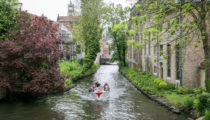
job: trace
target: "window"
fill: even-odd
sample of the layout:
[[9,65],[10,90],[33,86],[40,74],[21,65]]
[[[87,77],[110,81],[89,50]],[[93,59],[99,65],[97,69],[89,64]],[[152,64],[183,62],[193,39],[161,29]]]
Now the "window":
[[163,45],[160,45],[160,56],[163,56]]
[[171,77],[171,45],[169,43],[167,46],[167,76],[170,77]]
[[157,73],[157,68],[154,64],[154,73]]
[[161,69],[160,74],[160,76],[163,80],[163,64],[164,63],[160,62],[160,69],[161,67],[160,71]]

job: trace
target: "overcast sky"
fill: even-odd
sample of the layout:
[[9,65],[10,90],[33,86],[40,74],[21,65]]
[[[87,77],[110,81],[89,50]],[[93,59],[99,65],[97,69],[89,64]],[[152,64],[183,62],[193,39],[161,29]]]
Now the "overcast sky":
[[[19,0],[22,4],[23,2],[23,10],[27,10],[30,14],[31,13],[41,16],[40,15],[44,14],[46,16],[50,19],[56,21],[57,19],[58,13],[61,16],[66,16],[67,14],[67,6],[70,0]],[[103,0],[107,3],[113,2],[117,4],[122,4],[124,6],[130,6],[131,2],[128,2],[132,0]],[[77,3],[76,0],[71,0],[74,1],[76,3]]]

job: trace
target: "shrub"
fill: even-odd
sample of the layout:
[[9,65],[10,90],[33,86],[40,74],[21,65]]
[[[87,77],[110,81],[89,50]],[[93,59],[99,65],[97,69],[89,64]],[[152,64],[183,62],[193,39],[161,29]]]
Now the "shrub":
[[206,109],[209,110],[210,110],[210,93],[203,93],[197,97],[199,98],[198,99],[194,101],[194,105],[198,112],[202,115],[203,115]]
[[158,86],[163,80],[159,78],[155,78],[157,79],[154,79],[154,84],[155,82]]
[[174,90],[175,88],[175,84],[169,83],[167,85],[167,89],[170,90]]
[[205,88],[195,88],[194,90],[193,88],[193,93],[198,94],[200,94],[206,91]]
[[159,88],[162,89],[166,89],[167,87],[167,83],[164,81],[163,81],[159,83]]
[[77,62],[63,61],[59,63],[60,70],[62,74],[68,77],[74,78],[73,79],[81,74],[82,70],[82,66]]
[[77,62],[75,61],[76,62],[66,61],[62,61],[59,63],[60,71],[61,73],[68,78],[71,79],[72,83],[73,82],[82,76],[88,75],[96,71],[99,66],[100,65],[95,64],[87,71],[84,73],[82,73],[82,69],[83,69],[81,65]]
[[193,105],[193,99],[191,98],[187,98],[185,102],[184,100],[184,107],[187,108],[194,106]]
[[66,79],[65,84],[66,87],[70,87],[72,83],[71,79]]
[[208,110],[206,110],[204,119],[202,120],[210,120],[210,111]]
[[149,92],[151,89],[152,88],[146,87],[142,87],[142,90]]
[[177,93],[180,94],[187,94],[191,92],[190,89],[183,87],[178,87],[176,90]]
[[17,29],[10,31],[10,35],[9,39],[1,40],[0,49],[1,52],[0,57],[0,66],[1,64],[0,75],[1,80],[0,83],[0,87],[8,88],[11,92],[30,93],[35,93],[39,94],[53,92],[59,92],[64,90],[64,77],[60,73],[58,69],[58,58],[61,57],[61,52],[59,49],[60,37],[58,33],[58,26],[54,24],[45,17],[40,17],[23,12],[22,12],[16,17],[17,21]]

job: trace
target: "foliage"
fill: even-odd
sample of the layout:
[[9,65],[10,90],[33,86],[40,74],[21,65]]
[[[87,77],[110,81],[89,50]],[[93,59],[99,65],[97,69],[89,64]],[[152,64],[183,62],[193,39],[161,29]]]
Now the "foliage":
[[176,90],[177,93],[180,94],[187,94],[191,92],[190,89],[183,87],[178,87]]
[[160,78],[155,78],[157,79],[154,79],[154,84],[155,82],[158,86],[160,83],[161,82],[164,80]]
[[116,48],[114,50],[114,55],[112,56],[116,59],[115,60],[119,61],[120,66],[126,66],[126,57],[127,43],[126,44],[127,37],[127,24],[125,23],[120,23],[111,28],[110,26],[109,31],[110,32],[113,38],[114,39],[112,44],[112,48]]
[[170,90],[174,90],[175,88],[175,84],[171,83],[168,83],[167,85],[167,89]]
[[210,111],[208,110],[206,110],[204,119],[202,120],[210,120]]
[[4,39],[8,37],[10,37],[5,35],[6,33],[9,34],[9,31],[15,28],[16,23],[17,21],[15,15],[16,17],[16,10],[12,8],[16,5],[15,2],[16,1],[11,0],[13,1],[9,0],[0,0],[0,19],[1,17],[0,24],[0,39]]
[[95,72],[96,72],[97,68],[98,70],[99,65],[95,64],[87,71],[84,73],[82,73],[83,68],[82,65],[81,66],[78,62],[74,61],[76,62],[65,61],[61,61],[59,64],[61,74],[62,73],[67,78],[65,83],[67,83],[64,85],[68,86],[72,85],[72,82],[74,82],[80,78],[84,76],[90,75],[91,74]]
[[70,87],[72,84],[72,83],[71,79],[66,79],[65,84],[66,87]]
[[[205,83],[207,91],[210,92],[210,55],[209,53],[210,49],[210,45],[209,43],[210,39],[209,37],[210,35],[207,28],[209,27],[208,23],[209,17],[209,4],[208,0],[202,0],[198,1],[192,0],[178,0],[180,1],[174,0],[142,0],[137,2],[135,6],[133,7],[132,14],[130,22],[133,25],[129,28],[135,30],[138,32],[143,33],[144,41],[142,44],[147,44],[148,40],[147,38],[152,37],[152,39],[157,45],[164,40],[164,37],[167,33],[171,39],[167,39],[167,43],[171,43],[175,42],[175,44],[179,45],[180,49],[187,47],[186,45],[193,40],[197,40],[194,44],[196,48],[200,45],[202,40],[206,63],[206,70]],[[163,55],[163,52],[160,52],[157,57],[154,61],[159,61],[160,57],[159,55]],[[194,37],[196,39],[190,39]]]
[[62,74],[66,76],[71,78],[73,80],[77,78],[77,77],[82,75],[81,71],[82,73],[82,66],[77,62],[76,62],[63,61],[59,63],[60,70]]
[[146,90],[149,86],[150,90],[150,91],[154,92],[158,92],[159,87],[158,85],[160,84],[156,84],[154,81],[155,77],[150,74],[147,74],[142,72],[138,72],[134,69],[125,67],[121,67],[123,68],[120,68],[121,72],[123,73],[138,86],[141,88],[146,88]]
[[193,98],[190,97],[188,98],[184,101],[184,107],[187,108],[194,106],[193,105]]
[[[186,108],[194,106],[193,105],[193,101],[196,97],[196,95],[188,92],[181,92],[186,94],[179,94],[176,92],[179,88],[175,89],[175,85],[174,84],[165,82],[163,79],[157,78],[150,74],[143,72],[139,72],[132,68],[125,67],[121,67],[120,70],[123,74],[124,74],[136,85],[143,90],[148,92],[152,94],[157,94],[164,97],[170,101],[172,103],[176,105],[181,107],[182,106]],[[186,88],[181,88],[181,89],[185,89],[181,91],[186,91]]]
[[204,113],[206,109],[209,110],[210,110],[210,93],[201,93],[203,94],[199,95],[198,99],[194,101],[194,105],[201,115],[204,115]]
[[99,41],[101,38],[102,30],[100,26],[100,17],[102,16],[103,10],[103,4],[102,0],[82,0],[82,6],[81,4],[82,13],[80,22],[82,30],[82,34],[81,34],[85,44],[85,55],[83,67],[83,73],[85,72],[92,67],[96,58],[98,52],[100,52],[100,46]]
[[159,83],[159,88],[162,89],[166,89],[167,87],[167,83],[163,81]]
[[206,91],[206,89],[204,88],[194,88],[193,91],[193,93],[197,94],[197,95],[202,93]]
[[182,106],[186,107],[185,108],[189,106],[190,108],[191,106],[191,104],[194,104],[192,102],[194,101],[192,100],[196,97],[191,95],[192,94],[183,94],[185,95],[181,94],[177,94],[176,92],[172,92],[171,94],[165,94],[164,96],[172,103],[180,107]]
[[129,12],[129,8],[128,7],[124,8],[123,7],[121,4],[114,5],[116,4],[112,3],[108,5],[106,9],[105,18],[107,24],[111,26],[114,26],[118,24],[127,19],[127,13]]
[[58,69],[58,64],[57,66],[58,59],[61,55],[61,50],[60,52],[59,47],[60,39],[58,33],[58,26],[54,24],[45,17],[39,17],[22,12],[14,19],[17,19],[17,29],[10,31],[12,37],[9,39],[1,40],[0,49],[0,60],[1,58],[0,65],[1,65],[0,70],[0,86],[8,89],[12,92],[36,93],[39,94],[53,92],[58,92],[63,91],[64,87],[64,77],[60,73]]
[[115,6],[114,4],[111,4],[108,9],[108,11],[106,15],[107,17],[106,21],[109,26],[109,32],[112,38],[113,38],[113,42],[111,48],[114,52],[113,56],[112,57],[112,61],[119,61],[120,66],[126,66],[126,55],[127,45],[126,41],[129,34],[129,32],[127,26],[126,19],[126,15],[128,11],[128,8],[123,8],[122,5],[119,4]]

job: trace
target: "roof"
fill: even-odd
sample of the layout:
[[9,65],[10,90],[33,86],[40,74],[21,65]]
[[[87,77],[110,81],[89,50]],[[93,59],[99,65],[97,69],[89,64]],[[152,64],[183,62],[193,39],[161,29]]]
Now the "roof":
[[70,24],[68,23],[59,23],[62,24],[71,32],[72,32],[72,28]]
[[77,21],[79,20],[80,16],[58,16],[57,21],[65,22],[66,20],[66,22]]
[[78,21],[80,17],[81,16],[60,16],[58,15],[57,21],[61,24],[63,24],[71,33],[72,31],[72,27],[69,22],[71,22]]

